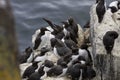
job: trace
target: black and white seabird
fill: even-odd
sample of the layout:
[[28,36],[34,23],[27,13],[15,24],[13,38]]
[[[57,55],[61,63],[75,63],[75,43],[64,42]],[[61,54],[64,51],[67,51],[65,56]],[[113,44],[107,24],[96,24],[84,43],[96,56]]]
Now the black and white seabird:
[[77,24],[71,16],[68,20],[70,26],[74,31],[75,32],[77,39],[78,37],[78,25]]
[[113,13],[117,12],[120,8],[120,1],[114,1],[110,3],[108,7],[109,8],[110,8],[112,13]]
[[32,73],[28,79],[29,80],[43,80],[44,76],[47,77],[45,75],[44,66],[43,65],[39,68],[38,72],[36,72]]
[[76,33],[78,33],[74,31],[71,26],[68,22],[62,22],[64,26],[62,27],[64,27],[63,31],[65,35],[66,36],[69,31],[70,35],[70,36],[72,40],[76,43],[78,43],[77,40],[78,37]]
[[36,37],[33,47],[34,51],[35,50],[38,48],[42,41],[42,36],[46,35],[45,34],[45,31],[50,31],[44,27],[42,27],[41,29],[40,27],[40,32]]
[[58,77],[62,77],[66,75],[67,69],[68,69],[67,62],[62,59],[60,59],[57,61],[57,65],[60,65],[62,68],[62,72],[59,76],[58,74]]
[[32,62],[32,61],[34,57],[34,55],[31,47],[27,47],[29,48],[26,48],[24,53],[23,54],[19,56],[19,62],[20,64],[28,62],[28,63]]
[[62,40],[68,48],[73,49],[71,50],[78,48],[77,44],[71,39],[69,31],[64,38]]
[[[71,60],[68,64],[68,66],[70,66],[76,63],[87,64],[89,59],[88,54],[86,54],[86,51],[83,51],[83,53],[79,53],[79,48],[76,53],[73,53],[72,57],[71,55]],[[85,57],[85,55],[86,55],[86,56]]]
[[82,80],[82,70],[83,66],[82,68],[80,63],[77,63],[73,65],[69,67],[68,66],[67,75],[70,76],[71,76],[72,80]]
[[103,37],[103,43],[106,50],[107,54],[111,54],[111,52],[114,46],[115,39],[118,38],[119,35],[118,34],[116,31],[108,31],[108,33],[107,31]]
[[25,78],[29,78],[30,75],[35,72],[35,71],[38,67],[38,62],[33,62],[31,66],[27,67],[22,76],[23,80]]
[[55,55],[59,58],[60,58],[68,54],[68,53],[72,53],[71,49],[68,48],[60,39],[56,39],[56,43],[53,49]]
[[[79,48],[73,51],[73,55],[71,56],[72,60],[73,63],[75,59],[76,61],[77,59],[80,60],[85,61],[87,65],[92,65],[93,63],[93,59],[92,55],[88,49],[88,45],[84,44],[80,46],[82,47],[80,48]],[[70,66],[72,63],[69,63]]]
[[42,64],[38,70],[38,71],[35,72],[31,74],[28,80],[43,80],[47,77],[47,73],[54,65],[55,64],[51,61],[47,60],[44,60],[46,61]]
[[104,15],[106,11],[106,5],[105,0],[97,0],[96,3],[97,1],[96,11],[98,18],[98,22],[101,23],[103,19]]
[[[85,56],[86,62],[87,65],[92,66],[94,61],[93,60],[95,60],[93,59],[93,55],[90,53],[90,51],[88,50],[89,45],[86,44],[85,42],[83,45],[81,45],[81,49],[79,49],[79,54],[83,52],[83,54],[86,53],[87,56]],[[81,50],[82,49],[82,50]]]

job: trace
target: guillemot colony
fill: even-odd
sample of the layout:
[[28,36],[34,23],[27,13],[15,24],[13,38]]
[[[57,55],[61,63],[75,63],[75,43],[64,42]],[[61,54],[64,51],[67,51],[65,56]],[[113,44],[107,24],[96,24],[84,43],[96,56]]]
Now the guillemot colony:
[[[71,17],[66,21],[62,21],[63,25],[61,26],[56,24],[49,20],[45,18],[42,19],[47,22],[49,25],[49,27],[43,27],[37,30],[36,31],[34,35],[33,33],[32,40],[32,45],[34,45],[30,48],[31,47],[26,48],[25,53],[24,55],[20,56],[19,61],[20,59],[20,65],[21,75],[23,80],[49,80],[47,79],[56,80],[84,80],[88,79],[90,80],[96,77],[97,75],[96,71],[94,67],[94,59],[95,55],[92,53],[91,49],[91,45],[87,45],[95,40],[94,38],[93,41],[88,42],[84,40],[88,40],[90,36],[91,39],[93,35],[93,33],[86,39],[86,35],[83,33],[85,33],[79,24],[76,23],[74,19]],[[112,19],[116,17],[112,17],[113,13],[115,13],[119,11],[120,7],[120,3],[119,1],[115,1],[110,4],[108,8],[107,8],[105,4],[106,2],[103,0],[97,0],[95,4],[92,7],[90,12],[91,18],[90,23],[86,24],[88,26],[92,25],[91,30],[94,26],[95,31],[99,30],[103,33],[101,33],[95,34],[96,37],[97,35],[99,40],[96,40],[96,43],[101,43],[102,45],[102,49],[106,50],[106,54],[111,54],[114,47],[114,44],[119,35],[118,30],[117,32],[118,28],[115,26],[118,26],[115,21],[120,19]],[[106,26],[112,26],[109,28],[102,32],[101,30],[105,29],[100,26],[108,27]],[[111,28],[112,27],[116,27],[115,31]],[[111,21],[111,23],[110,23],[106,21]],[[100,37],[103,36],[102,38]],[[100,49],[101,51],[101,46]]]

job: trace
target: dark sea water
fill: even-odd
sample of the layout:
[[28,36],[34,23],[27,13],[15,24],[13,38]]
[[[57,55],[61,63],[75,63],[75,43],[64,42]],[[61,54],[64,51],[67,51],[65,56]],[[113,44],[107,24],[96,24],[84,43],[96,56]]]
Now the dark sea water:
[[[89,14],[90,6],[95,3],[95,0],[11,0],[11,4],[13,9],[14,17],[15,15],[16,27],[16,31],[18,40],[19,48],[20,51],[23,51],[26,47],[31,46],[32,46],[31,41],[32,37],[32,33],[33,35],[35,31],[36,30],[41,27],[45,27],[49,25],[41,19],[43,18],[47,18],[58,24],[60,24],[61,21],[65,21],[66,20],[71,16],[75,19],[76,22],[83,26],[89,19]],[[110,1],[112,0],[108,0],[106,1]]]

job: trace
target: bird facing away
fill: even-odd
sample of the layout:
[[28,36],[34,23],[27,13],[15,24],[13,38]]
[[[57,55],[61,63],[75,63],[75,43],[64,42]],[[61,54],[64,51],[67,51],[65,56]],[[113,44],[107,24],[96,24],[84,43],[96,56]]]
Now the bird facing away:
[[106,50],[107,54],[111,54],[111,52],[114,46],[115,39],[118,38],[119,35],[118,34],[116,31],[110,31],[106,32],[106,33],[103,37],[103,43]]
[[77,24],[71,16],[68,20],[70,26],[74,31],[75,32],[77,39],[78,37],[78,25]]
[[104,15],[106,11],[105,1],[103,0],[97,0],[96,12],[98,17],[98,22],[101,23],[103,19]]

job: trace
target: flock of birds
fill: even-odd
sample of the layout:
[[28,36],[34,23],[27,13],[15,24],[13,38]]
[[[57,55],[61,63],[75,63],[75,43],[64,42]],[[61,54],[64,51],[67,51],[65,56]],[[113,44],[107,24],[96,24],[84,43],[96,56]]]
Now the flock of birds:
[[[25,49],[24,54],[22,54],[19,58],[21,74],[23,80],[43,80],[48,77],[62,77],[66,76],[73,80],[86,80],[86,79],[90,80],[92,79],[96,76],[96,72],[94,68],[94,61],[92,53],[91,53],[88,48],[91,47],[88,45],[89,41],[84,41],[82,45],[80,46],[77,45],[79,44],[78,37],[79,39],[78,31],[79,33],[78,25],[74,20],[73,18],[70,18],[66,21],[62,21],[63,25],[62,26],[55,24],[49,20],[45,18],[42,19],[49,24],[49,27],[43,27],[37,30],[36,31],[34,35],[32,37],[32,42],[33,46]],[[118,33],[114,31],[110,31],[108,32],[107,32],[103,39],[103,43],[107,52],[107,53],[111,53],[111,51],[114,45],[114,40],[118,37]],[[99,23],[102,21],[105,11],[106,8],[104,4],[105,4],[104,0],[97,0],[96,3],[96,11],[98,18]],[[114,13],[116,11],[120,9],[120,2],[118,1],[113,1],[109,6],[108,8]],[[48,45],[43,45],[46,44]]]

